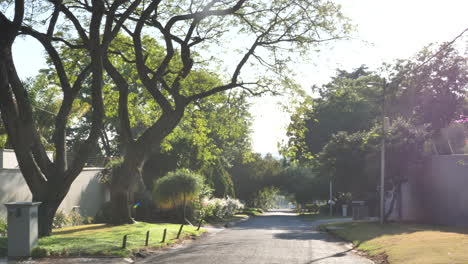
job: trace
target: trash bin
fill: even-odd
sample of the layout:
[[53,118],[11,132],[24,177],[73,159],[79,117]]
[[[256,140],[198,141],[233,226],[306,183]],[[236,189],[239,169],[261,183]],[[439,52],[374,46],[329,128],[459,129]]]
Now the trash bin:
[[366,201],[352,201],[352,214],[353,220],[360,220],[367,219],[369,215],[368,208],[368,207],[365,202]]
[[12,203],[5,203],[8,214],[7,220],[8,228],[8,257],[29,257],[32,249],[37,245],[38,237],[38,207],[42,202],[14,202]]
[[342,216],[346,217],[347,216],[347,212],[348,206],[347,204],[343,204],[342,207]]

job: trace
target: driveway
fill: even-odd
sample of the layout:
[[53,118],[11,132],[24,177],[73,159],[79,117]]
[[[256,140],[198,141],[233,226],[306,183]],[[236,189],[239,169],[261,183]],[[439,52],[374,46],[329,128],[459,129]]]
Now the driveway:
[[162,252],[137,262],[139,264],[159,263],[164,264],[172,263],[177,264],[238,264],[290,264],[294,263],[303,264],[370,264],[374,262],[359,256],[355,255],[347,244],[330,236],[326,233],[316,231],[314,227],[325,221],[313,222],[303,220],[291,212],[287,211],[273,211],[257,217],[231,228],[213,234],[194,242],[187,246]]

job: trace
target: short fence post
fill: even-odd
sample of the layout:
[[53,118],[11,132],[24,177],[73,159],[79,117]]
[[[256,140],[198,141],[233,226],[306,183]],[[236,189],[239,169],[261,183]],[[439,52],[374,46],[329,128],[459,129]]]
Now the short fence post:
[[127,238],[128,235],[124,235],[122,245],[122,249],[125,249],[126,248]]
[[202,218],[199,222],[197,230],[198,232],[200,230],[203,220]]
[[184,225],[183,223],[180,227],[180,228],[177,235],[176,239],[179,239],[181,233]]
[[148,246],[149,241],[149,237],[150,231],[148,230],[146,234],[145,246]]
[[160,243],[164,243],[165,242],[167,229],[164,229],[163,234],[162,242]]

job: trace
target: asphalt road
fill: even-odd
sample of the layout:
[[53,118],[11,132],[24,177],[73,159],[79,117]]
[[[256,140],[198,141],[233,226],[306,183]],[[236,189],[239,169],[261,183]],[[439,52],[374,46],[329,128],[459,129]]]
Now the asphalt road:
[[231,228],[212,234],[185,247],[169,250],[136,262],[140,264],[158,263],[163,264],[238,264],[291,264],[295,263],[304,264],[370,264],[374,262],[354,254],[346,243],[338,240],[323,232],[315,231],[315,227],[320,223],[302,220],[292,213],[285,211],[275,211],[254,218]]

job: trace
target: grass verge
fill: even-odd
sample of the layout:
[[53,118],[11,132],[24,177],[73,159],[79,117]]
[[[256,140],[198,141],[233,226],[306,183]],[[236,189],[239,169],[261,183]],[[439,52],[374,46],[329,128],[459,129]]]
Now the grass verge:
[[[134,224],[115,226],[103,224],[98,224],[78,226],[54,230],[52,236],[39,239],[38,248],[41,250],[36,250],[43,257],[48,255],[53,256],[111,256],[128,257],[139,250],[145,248],[146,231],[150,231],[149,248],[157,248],[176,243],[176,238],[180,225],[176,224],[154,224],[139,222]],[[186,238],[192,236],[197,236],[206,231],[203,230],[196,231],[196,227],[184,226],[180,239]],[[5,256],[7,246],[6,239],[0,238],[0,256]],[[128,235],[126,248],[122,249],[122,241],[124,235]],[[166,241],[162,243],[163,229],[167,229]]]
[[330,232],[346,240],[350,241],[360,249],[372,256],[387,255],[389,263],[408,264],[424,263],[424,264],[447,263],[467,263],[468,259],[468,228],[450,227],[434,226],[410,224],[390,223],[383,226],[375,222],[352,222],[348,223],[336,223],[324,225],[323,227],[340,227],[344,229],[329,230]]
[[208,224],[216,225],[220,225],[225,224],[231,222],[238,221],[249,217],[249,215],[245,214],[235,214],[235,215],[221,219],[213,219],[208,221]]
[[262,209],[258,208],[245,208],[242,213],[243,214],[245,214],[251,216],[255,216],[262,215],[264,211]]

